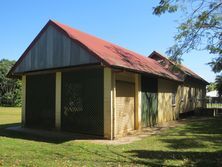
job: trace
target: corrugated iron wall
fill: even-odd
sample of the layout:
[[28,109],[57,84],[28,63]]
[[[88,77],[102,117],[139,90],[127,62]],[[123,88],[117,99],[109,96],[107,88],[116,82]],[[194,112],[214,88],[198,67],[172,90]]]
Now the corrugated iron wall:
[[103,103],[103,69],[89,69],[91,70],[86,70],[67,72],[62,72],[62,130],[88,134],[98,135],[103,136],[104,132]]
[[21,63],[16,69],[15,72],[22,72],[38,70],[54,68],[71,66],[78,65],[94,63],[98,62],[94,56],[93,56],[87,51],[72,41],[61,33],[57,31],[54,27],[50,26],[49,27],[44,34],[43,33],[39,40],[37,42],[29,52]]
[[27,76],[26,79],[26,126],[30,127],[34,127],[48,129],[54,128],[55,124],[55,74],[47,74],[45,75],[39,75]]

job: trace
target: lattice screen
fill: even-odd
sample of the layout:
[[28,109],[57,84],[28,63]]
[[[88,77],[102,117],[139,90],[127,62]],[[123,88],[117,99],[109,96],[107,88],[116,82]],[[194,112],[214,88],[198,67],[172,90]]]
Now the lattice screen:
[[62,129],[64,130],[83,133],[90,134],[99,135],[103,135],[103,69],[91,69],[89,70],[80,71],[66,72],[62,73]]
[[54,128],[55,124],[55,74],[47,74],[43,75],[39,75],[27,76],[26,83],[26,126],[33,127],[48,129]]

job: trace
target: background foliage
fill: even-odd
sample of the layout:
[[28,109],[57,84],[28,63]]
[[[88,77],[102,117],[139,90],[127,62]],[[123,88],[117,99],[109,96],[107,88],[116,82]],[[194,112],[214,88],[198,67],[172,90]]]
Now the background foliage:
[[14,65],[15,61],[5,60],[7,59],[4,59],[0,60],[0,106],[21,106],[21,83],[18,79],[14,79],[8,78],[6,76],[11,67]]
[[210,83],[207,87],[207,92],[213,91],[217,89],[217,86],[215,82]]

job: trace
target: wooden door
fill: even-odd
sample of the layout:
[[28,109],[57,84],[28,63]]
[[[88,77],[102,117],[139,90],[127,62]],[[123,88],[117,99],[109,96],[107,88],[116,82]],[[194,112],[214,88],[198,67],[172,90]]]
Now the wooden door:
[[115,132],[116,136],[122,136],[126,134],[128,132],[134,130],[135,119],[134,115],[135,95],[135,84],[133,83],[122,81],[116,81],[116,114],[114,119],[116,119],[115,124],[116,122],[115,128]]
[[141,81],[141,87],[142,97],[141,111],[142,127],[151,127],[156,125],[158,116],[158,98],[157,87],[158,83],[156,78],[151,78],[144,76],[142,76]]

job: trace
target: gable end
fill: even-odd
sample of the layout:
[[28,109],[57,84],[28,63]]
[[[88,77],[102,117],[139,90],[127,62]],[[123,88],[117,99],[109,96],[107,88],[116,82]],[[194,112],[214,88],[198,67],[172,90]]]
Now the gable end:
[[39,36],[33,42],[24,54],[19,60],[9,73],[13,74],[17,74],[34,71],[51,69],[58,68],[75,66],[87,64],[93,64],[101,62],[94,56],[90,53],[84,48],[78,44],[74,42],[68,37],[59,31],[52,25],[46,25],[44,32],[40,32]]

